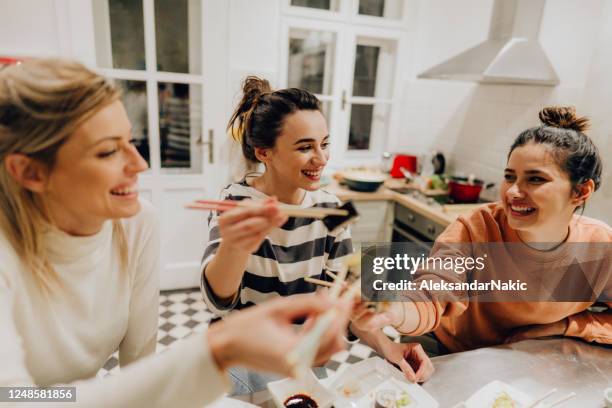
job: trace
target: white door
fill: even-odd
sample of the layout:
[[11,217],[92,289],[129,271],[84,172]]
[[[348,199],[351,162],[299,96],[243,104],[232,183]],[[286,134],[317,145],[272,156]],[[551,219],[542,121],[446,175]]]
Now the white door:
[[331,167],[377,165],[387,144],[388,135],[394,131],[392,117],[397,117],[397,109],[395,84],[399,84],[398,55],[406,34],[406,0],[285,0],[282,8],[281,81],[283,85],[305,88],[316,94],[323,103],[323,110],[327,118],[331,137]]
[[[132,124],[136,146],[149,163],[150,169],[140,177],[142,196],[151,201],[158,210],[161,229],[162,253],[161,289],[173,289],[198,286],[200,260],[207,237],[206,213],[186,210],[184,205],[198,198],[216,197],[224,181],[227,164],[221,165],[217,161],[220,143],[223,137],[227,114],[224,110],[227,58],[224,40],[227,36],[228,2],[211,0],[71,0],[71,15],[80,16],[72,21],[72,31],[85,30],[84,37],[75,38],[73,53],[78,58],[81,50],[83,60],[95,66],[102,74],[113,79],[123,92],[123,100]],[[83,22],[83,14],[92,17]]]

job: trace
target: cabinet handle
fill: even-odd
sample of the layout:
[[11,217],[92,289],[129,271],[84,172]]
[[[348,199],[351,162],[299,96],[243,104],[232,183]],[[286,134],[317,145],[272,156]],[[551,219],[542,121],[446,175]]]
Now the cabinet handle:
[[414,222],[416,218],[414,214],[410,213],[409,213],[407,218],[409,218],[407,219],[411,222]]
[[428,225],[427,229],[428,233],[432,235],[435,234],[436,230],[434,226],[432,225]]

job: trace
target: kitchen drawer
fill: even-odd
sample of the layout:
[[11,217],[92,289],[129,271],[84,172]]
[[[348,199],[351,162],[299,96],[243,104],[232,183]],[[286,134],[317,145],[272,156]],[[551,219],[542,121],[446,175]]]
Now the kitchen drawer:
[[411,228],[432,241],[433,241],[443,232],[446,227],[433,221],[422,215],[414,211],[399,204],[395,204],[395,222],[399,223]]

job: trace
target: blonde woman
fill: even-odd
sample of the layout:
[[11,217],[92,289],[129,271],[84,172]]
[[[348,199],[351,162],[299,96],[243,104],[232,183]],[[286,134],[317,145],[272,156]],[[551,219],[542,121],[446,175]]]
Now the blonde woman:
[[[157,220],[151,205],[138,199],[137,186],[138,174],[148,167],[131,143],[131,127],[116,89],[103,78],[77,63],[59,60],[33,60],[0,71],[0,362],[0,386],[13,386],[67,384],[76,385],[77,406],[201,406],[219,396],[227,386],[223,373],[230,366],[239,365],[286,374],[290,371],[284,357],[299,339],[290,323],[296,318],[315,315],[335,305],[324,297],[312,295],[280,300],[237,315],[204,333],[192,336],[160,356],[154,356],[157,332],[159,245]],[[330,329],[318,355],[320,362],[338,350],[351,306],[346,304],[336,326]],[[92,379],[110,355],[118,348],[122,372],[104,379]]]

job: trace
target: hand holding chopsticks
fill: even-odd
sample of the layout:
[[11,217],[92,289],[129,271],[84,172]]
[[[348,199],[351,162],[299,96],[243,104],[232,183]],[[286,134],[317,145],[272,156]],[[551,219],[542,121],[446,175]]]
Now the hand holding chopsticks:
[[238,207],[234,210],[225,212],[218,217],[218,233],[222,239],[220,245],[219,252],[224,252],[232,255],[231,256],[243,254],[247,256],[256,251],[264,240],[270,233],[274,229],[279,227],[287,221],[287,217],[279,212],[277,201],[270,199],[256,207]]
[[[308,207],[304,208],[299,206],[283,204],[277,204],[280,213],[289,217],[321,219],[328,230],[332,231],[356,219],[358,214],[352,202],[348,201],[339,208],[315,207]],[[186,208],[196,210],[212,210],[222,212],[231,210],[237,208],[251,208],[255,209],[260,208],[268,201],[242,200],[198,200],[185,206]]]

